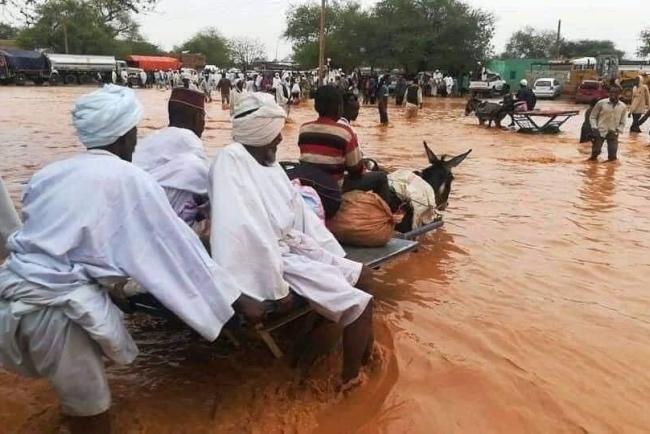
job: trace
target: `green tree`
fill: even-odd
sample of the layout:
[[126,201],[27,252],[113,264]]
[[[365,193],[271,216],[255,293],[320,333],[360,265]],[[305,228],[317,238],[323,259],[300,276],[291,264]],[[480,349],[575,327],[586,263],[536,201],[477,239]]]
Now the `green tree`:
[[647,29],[643,31],[642,31],[640,35],[641,43],[637,53],[639,56],[644,57],[650,56],[650,28]]
[[[335,2],[326,9],[326,57],[332,58],[332,65],[349,69],[363,65],[388,68],[399,67],[411,72],[435,68],[445,69],[456,73],[471,68],[475,62],[486,59],[491,53],[491,40],[494,30],[494,19],[492,15],[479,9],[473,9],[458,0],[382,0],[370,10],[363,10],[357,2]],[[287,15],[285,36],[293,42],[294,59],[305,66],[317,65],[318,52],[319,5],[313,4],[291,7]]]
[[372,12],[372,17],[374,30],[369,54],[377,57],[384,66],[400,67],[409,72],[437,68],[449,71],[454,74],[470,70],[479,61],[485,61],[492,53],[491,41],[494,31],[494,19],[493,15],[480,9],[475,9],[457,0],[383,0],[376,5]]
[[74,54],[112,54],[115,47],[115,38],[119,33],[116,29],[105,23],[97,11],[91,4],[74,0],[58,0],[49,2],[37,8],[38,19],[31,25],[20,32],[17,39],[20,46],[27,49],[48,48],[56,52],[65,52],[67,39],[68,52]]
[[231,64],[231,58],[227,40],[220,34],[216,28],[207,28],[199,32],[179,46],[174,48],[174,51],[179,52],[186,51],[194,53],[203,53],[206,57],[206,62],[210,64],[223,66]]
[[560,51],[561,56],[566,58],[591,57],[607,54],[616,54],[620,59],[624,55],[623,51],[617,49],[613,41],[607,40],[579,40],[575,41],[563,41]]
[[19,33],[20,29],[9,24],[0,22],[0,39],[15,39]]
[[[136,14],[152,10],[155,6],[158,0],[85,0],[84,3],[91,3],[97,10],[104,21],[108,23],[114,20],[117,16],[125,14]],[[27,24],[32,24],[40,19],[40,11],[50,3],[57,2],[57,0],[0,0],[0,10],[5,11],[10,14],[16,16],[21,16]]]
[[85,54],[114,55],[118,58],[122,58],[130,54],[158,54],[161,50],[156,46],[144,40],[139,31],[139,27],[127,12],[119,12],[109,20],[103,14],[97,1],[62,0],[49,1],[38,8],[38,19],[19,33],[17,39],[20,46],[27,49],[46,48],[62,53],[66,52],[66,38],[68,52],[72,54]]
[[[360,60],[364,60],[365,49],[361,49],[367,40],[368,13],[362,10],[359,4],[354,2],[334,2],[325,8],[325,35],[326,57],[331,58],[333,66],[349,69],[359,65]],[[320,5],[313,3],[290,7],[287,13],[287,27],[284,36],[293,42],[294,59],[297,63],[306,66],[313,66],[318,65],[320,17]]]
[[[529,26],[514,33],[507,42],[505,50],[501,57],[508,58],[551,58],[556,57],[557,51],[557,34],[549,30],[538,30]],[[560,41],[561,47],[563,43]]]

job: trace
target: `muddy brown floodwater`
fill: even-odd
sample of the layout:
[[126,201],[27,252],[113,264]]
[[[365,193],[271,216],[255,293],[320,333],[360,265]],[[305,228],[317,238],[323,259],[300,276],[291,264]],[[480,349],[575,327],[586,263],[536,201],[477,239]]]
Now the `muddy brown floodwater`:
[[[108,368],[114,398],[113,417],[116,433],[514,433],[603,432],[638,433],[650,431],[650,255],[650,152],[647,134],[622,137],[620,164],[587,164],[588,148],[577,143],[582,115],[571,120],[557,136],[526,135],[477,127],[475,118],[462,117],[462,100],[428,100],[417,121],[404,121],[402,110],[390,106],[391,125],[378,127],[376,109],[364,107],[356,125],[365,153],[392,167],[424,168],[423,138],[440,154],[456,154],[472,148],[474,153],[455,171],[456,178],[443,229],[424,238],[420,250],[381,269],[376,298],[377,351],[365,384],[345,398],[333,392],[339,360],[335,352],[317,361],[307,381],[300,381],[284,360],[277,361],[255,340],[238,350],[223,342],[208,344],[179,324],[138,316],[129,317],[129,325],[142,352],[133,366]],[[74,98],[90,88],[7,88],[0,88],[0,171],[17,202],[22,184],[41,166],[81,150],[72,131],[69,114]],[[0,432],[58,432],[61,424],[56,398],[45,381],[23,379],[0,370]],[[146,113],[138,131],[141,136],[165,125],[167,91],[139,90]],[[211,105],[204,141],[211,156],[230,139],[230,124],[218,101]],[[311,107],[293,108],[280,151],[282,157],[297,156],[296,136],[300,124],[315,117]],[[542,102],[541,107],[574,107],[563,102]]]

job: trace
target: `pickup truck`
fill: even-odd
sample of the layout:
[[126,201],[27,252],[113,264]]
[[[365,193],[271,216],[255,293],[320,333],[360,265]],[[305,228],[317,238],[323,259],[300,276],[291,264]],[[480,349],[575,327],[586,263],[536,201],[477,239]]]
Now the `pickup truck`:
[[507,83],[503,80],[502,80],[499,74],[489,73],[489,71],[486,75],[486,80],[476,81],[470,81],[470,85],[469,89],[472,94],[481,94],[487,96],[499,94],[503,91],[504,85]]

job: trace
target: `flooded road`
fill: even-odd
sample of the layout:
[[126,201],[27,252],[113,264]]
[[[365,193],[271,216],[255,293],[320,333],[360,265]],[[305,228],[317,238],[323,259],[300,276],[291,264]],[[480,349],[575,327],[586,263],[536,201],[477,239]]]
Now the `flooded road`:
[[[376,298],[377,350],[365,384],[343,399],[332,390],[340,359],[336,353],[317,361],[308,380],[302,382],[284,360],[276,360],[255,340],[238,349],[225,342],[207,344],[181,325],[135,315],[128,322],[142,353],[132,366],[109,368],[114,401],[113,416],[115,433],[548,433],[650,432],[650,295],[647,288],[650,277],[650,152],[647,134],[622,137],[618,164],[588,164],[589,146],[577,144],[583,113],[569,122],[558,136],[525,135],[479,127],[474,117],[464,118],[462,100],[428,100],[417,121],[406,121],[400,108],[389,106],[390,126],[378,126],[377,108],[363,108],[356,127],[365,153],[390,167],[423,168],[427,164],[421,142],[426,139],[436,154],[458,154],[472,147],[473,153],[457,169],[443,229],[424,238],[420,250],[381,269]],[[7,88],[0,88],[0,139],[1,147],[0,172],[17,202],[22,184],[42,165],[80,151],[69,116],[74,98],[90,88]],[[44,380],[26,380],[0,370],[0,431],[57,433],[61,424],[56,398]],[[210,157],[230,140],[230,122],[217,101],[210,105],[204,141]],[[146,113],[138,131],[140,136],[166,125],[166,91],[139,90]],[[299,124],[316,117],[307,105],[292,110],[280,150],[281,158],[296,157]],[[541,102],[541,107],[571,108],[567,102]]]

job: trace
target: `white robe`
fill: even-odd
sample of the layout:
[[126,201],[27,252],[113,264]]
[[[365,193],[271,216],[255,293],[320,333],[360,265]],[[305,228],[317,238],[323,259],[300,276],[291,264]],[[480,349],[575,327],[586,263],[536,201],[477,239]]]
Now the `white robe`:
[[201,139],[191,130],[174,127],[166,127],[147,136],[139,141],[133,156],[133,163],[148,173],[163,187],[172,206],[177,215],[191,225],[194,220],[190,217],[186,220],[188,207],[192,207],[195,195],[207,196],[209,162],[205,154]]
[[[21,315],[41,309],[61,308],[67,317],[82,327],[101,347],[106,356],[119,363],[129,363],[137,354],[137,349],[121,320],[121,313],[98,282],[118,281],[130,277],[138,281],[166,307],[206,339],[214,340],[234,312],[231,305],[241,294],[239,287],[226,272],[212,261],[195,233],[174,214],[162,189],[151,176],[134,166],[103,150],[92,150],[47,166],[33,176],[25,190],[23,198],[23,227],[11,236],[7,244],[11,254],[0,273],[0,364],[21,365],[20,348],[15,338]],[[47,336],[33,336],[32,341],[41,339],[44,347],[57,345]],[[53,324],[47,333],[56,335],[61,324]],[[60,353],[61,348],[51,348],[52,354]],[[16,284],[16,274],[23,284]]]
[[0,178],[0,262],[6,257],[7,253],[5,246],[5,244],[9,236],[19,228],[21,224],[12,201],[3,183],[2,178]]
[[219,151],[210,170],[210,195],[213,224],[211,234],[212,255],[215,261],[237,278],[243,292],[259,301],[280,299],[289,295],[289,287],[309,301],[318,312],[333,321],[347,325],[358,318],[371,300],[371,295],[354,288],[361,271],[361,264],[345,259],[345,252],[293,187],[282,168],[277,164],[268,167],[260,165],[240,143],[233,143]]

